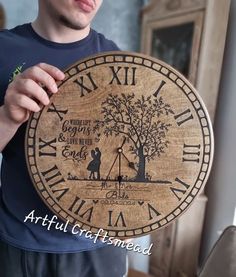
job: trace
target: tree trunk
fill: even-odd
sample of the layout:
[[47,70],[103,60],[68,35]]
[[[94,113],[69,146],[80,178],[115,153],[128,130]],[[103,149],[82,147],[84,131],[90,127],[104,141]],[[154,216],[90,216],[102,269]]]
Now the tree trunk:
[[139,160],[138,170],[136,178],[137,181],[145,181],[145,157],[143,151],[143,146],[140,146],[138,150],[138,154]]

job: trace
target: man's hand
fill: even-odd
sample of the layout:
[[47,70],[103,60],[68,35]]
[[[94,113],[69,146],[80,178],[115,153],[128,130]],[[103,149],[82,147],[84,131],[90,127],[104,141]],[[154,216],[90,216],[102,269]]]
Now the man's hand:
[[8,86],[5,97],[4,101],[4,105],[0,107],[0,152],[1,152],[14,135],[17,130],[21,124],[28,120],[31,112],[39,112],[42,105],[49,105],[49,98],[44,88],[46,88],[50,92],[55,94],[58,90],[56,81],[63,80],[65,76],[63,72],[57,68],[53,66],[43,63],[39,64],[29,68],[22,73],[16,76],[12,83]]
[[4,104],[3,108],[6,118],[13,123],[21,124],[29,119],[30,112],[36,112],[40,111],[40,106],[49,104],[49,98],[46,92],[43,87],[47,88],[51,93],[56,93],[58,90],[56,83],[57,80],[64,80],[64,73],[57,68],[53,66],[43,63],[39,64],[29,68],[22,73],[16,76],[15,78],[9,86],[6,92]]

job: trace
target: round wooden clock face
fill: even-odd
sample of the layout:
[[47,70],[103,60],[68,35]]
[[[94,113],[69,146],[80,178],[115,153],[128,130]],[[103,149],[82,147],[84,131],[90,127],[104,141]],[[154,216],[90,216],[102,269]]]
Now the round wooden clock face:
[[55,214],[74,225],[79,224],[82,229],[96,232],[101,228],[111,236],[120,237],[133,237],[143,235],[167,225],[175,219],[188,208],[205,184],[209,174],[213,153],[213,139],[211,125],[204,105],[192,86],[183,76],[166,64],[150,57],[135,53],[119,52],[110,52],[90,57],[73,65],[65,72],[66,78],[59,85],[59,92],[51,97],[50,104],[30,117],[26,135],[26,157],[30,174],[35,187],[42,198]]

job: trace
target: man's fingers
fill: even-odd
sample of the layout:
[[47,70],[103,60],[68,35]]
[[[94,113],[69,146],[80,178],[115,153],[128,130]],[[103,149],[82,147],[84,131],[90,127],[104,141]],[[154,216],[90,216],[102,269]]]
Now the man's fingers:
[[[57,92],[57,87],[55,79],[45,71],[39,67],[38,66],[34,66],[22,73],[22,77],[17,80],[23,80],[21,79],[28,80],[32,80],[43,86],[47,87],[48,90],[54,93]],[[27,86],[27,83],[26,84]]]
[[44,105],[48,105],[50,101],[48,96],[44,89],[39,86],[36,82],[30,79],[19,79],[17,83],[18,89],[21,93],[31,98],[36,99],[41,103]]
[[41,69],[45,71],[57,80],[63,80],[65,77],[65,75],[61,70],[54,66],[44,63],[39,63],[38,65]]
[[14,101],[16,101],[18,106],[32,112],[38,112],[40,111],[40,107],[39,106],[36,102],[25,95],[21,94],[17,94],[19,95],[16,95],[16,100]]
[[21,77],[19,74],[19,78],[18,80],[22,78],[25,79],[31,79],[43,86],[44,86],[53,93],[57,92],[58,88],[55,80],[62,80],[64,77],[64,73],[57,68],[47,64],[41,63],[37,65],[30,68],[21,74]]
[[8,113],[8,117],[15,122],[23,123],[28,119],[30,112],[39,112],[42,106],[50,103],[49,97],[46,90],[53,93],[57,93],[58,89],[56,81],[64,80],[65,76],[64,73],[59,69],[54,66],[43,63],[27,68],[23,73],[18,74],[14,79],[9,85],[6,92],[4,100],[4,105]]

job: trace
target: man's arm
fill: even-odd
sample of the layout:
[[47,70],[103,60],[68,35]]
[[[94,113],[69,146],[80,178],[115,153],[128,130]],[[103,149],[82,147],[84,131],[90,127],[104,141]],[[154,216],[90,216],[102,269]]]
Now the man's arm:
[[0,107],[0,153],[2,151],[14,135],[22,123],[26,122],[29,118],[31,112],[39,112],[42,105],[49,105],[49,98],[46,92],[43,88],[44,86],[53,93],[56,93],[58,89],[57,88],[56,80],[64,80],[64,73],[57,68],[53,66],[43,63],[42,63],[28,69],[22,73],[18,75],[8,87],[6,93],[4,101],[4,105]]

